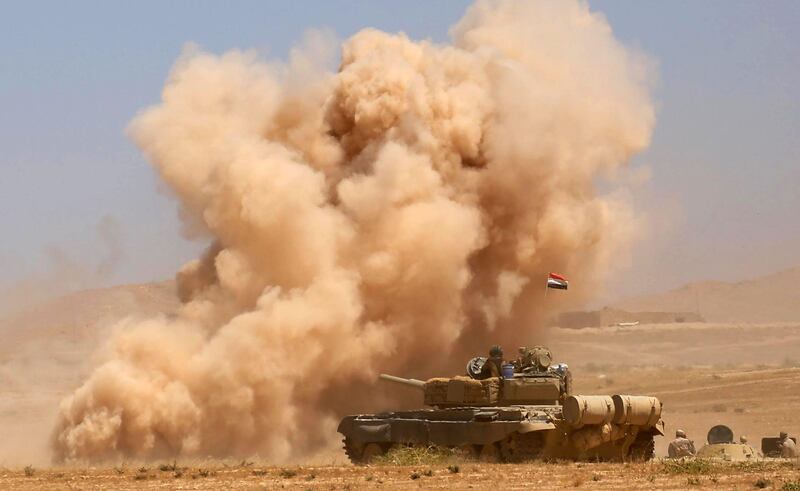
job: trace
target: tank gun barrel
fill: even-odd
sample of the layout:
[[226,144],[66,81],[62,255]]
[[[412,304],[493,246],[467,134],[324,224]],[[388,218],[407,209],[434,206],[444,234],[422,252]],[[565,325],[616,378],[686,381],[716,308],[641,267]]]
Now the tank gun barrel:
[[380,379],[396,383],[414,387],[423,390],[424,388],[425,382],[420,380],[414,379],[407,379],[386,374],[380,374]]

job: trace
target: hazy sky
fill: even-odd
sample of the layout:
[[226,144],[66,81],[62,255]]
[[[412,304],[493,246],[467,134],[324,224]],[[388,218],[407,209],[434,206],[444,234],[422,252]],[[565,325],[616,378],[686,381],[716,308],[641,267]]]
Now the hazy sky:
[[[29,1],[4,4],[0,33],[0,288],[33,277],[47,277],[47,271],[68,259],[90,271],[108,263],[109,234],[121,240],[118,267],[113,275],[89,273],[74,286],[99,285],[167,278],[206,244],[182,239],[174,202],[160,190],[153,172],[123,132],[134,113],[158,101],[165,76],[186,41],[218,54],[232,48],[255,48],[270,58],[283,58],[308,28],[330,28],[342,40],[364,27],[406,32],[410,37],[447,41],[447,28],[459,19],[469,2],[316,1],[302,2],[223,2],[39,2]],[[654,96],[659,108],[652,147],[633,164],[650,170],[651,180],[635,195],[638,208],[648,215],[649,236],[638,244],[629,267],[609,284],[614,295],[662,289],[695,279],[740,279],[800,264],[800,96],[800,2],[664,1],[590,1],[592,9],[606,14],[619,40],[647,53],[656,63],[658,76]]]

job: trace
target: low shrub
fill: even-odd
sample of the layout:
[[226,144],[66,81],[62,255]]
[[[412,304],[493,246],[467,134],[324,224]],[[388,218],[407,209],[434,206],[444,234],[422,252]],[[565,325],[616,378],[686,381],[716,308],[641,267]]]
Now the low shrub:
[[767,487],[770,485],[770,481],[767,479],[762,477],[762,478],[757,479],[754,483],[754,487],[757,488],[762,489]]
[[446,464],[455,460],[464,460],[463,453],[457,449],[442,447],[432,445],[430,446],[400,446],[391,448],[386,454],[375,457],[372,462],[378,465],[393,465],[404,466]]
[[712,463],[703,459],[676,459],[674,460],[666,460],[662,463],[665,472],[673,474],[683,474],[702,475],[710,473],[714,468]]

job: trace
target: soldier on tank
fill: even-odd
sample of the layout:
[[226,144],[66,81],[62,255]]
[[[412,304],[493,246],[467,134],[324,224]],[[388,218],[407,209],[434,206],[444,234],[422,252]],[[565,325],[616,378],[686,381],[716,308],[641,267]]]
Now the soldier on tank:
[[745,445],[751,449],[753,455],[759,457],[759,458],[764,456],[763,455],[761,451],[751,446],[747,437],[743,435],[740,435],[740,444]]
[[676,431],[676,438],[669,444],[668,453],[669,458],[693,457],[696,452],[693,441],[690,440],[686,437],[686,433],[680,429]]
[[780,432],[779,439],[777,445],[780,451],[780,456],[783,458],[798,458],[798,453],[797,448],[795,442],[790,438],[786,432]]
[[518,347],[518,355],[516,360],[512,362],[516,371],[521,372],[523,371],[523,369],[531,365],[530,353],[526,347]]
[[483,379],[494,377],[501,377],[502,373],[502,367],[504,363],[503,358],[503,350],[499,345],[495,345],[490,348],[489,357],[482,366],[480,373],[480,378]]

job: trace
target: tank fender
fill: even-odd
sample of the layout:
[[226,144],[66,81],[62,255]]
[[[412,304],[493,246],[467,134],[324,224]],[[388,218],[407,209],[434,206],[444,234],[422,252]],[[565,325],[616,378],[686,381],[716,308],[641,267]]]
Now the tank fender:
[[387,442],[391,440],[391,425],[386,422],[377,421],[373,422],[367,421],[359,421],[357,424],[352,421],[348,425],[343,422],[339,427],[339,432],[356,442]]
[[474,415],[473,420],[477,422],[490,422],[498,420],[498,411],[481,411]]
[[518,430],[517,429],[518,433],[523,434],[535,431],[551,430],[556,428],[555,424],[551,422],[547,421],[529,421],[520,423]]
[[664,436],[666,434],[665,429],[665,422],[662,420],[660,420],[651,428],[650,429],[652,433],[660,436]]
[[665,423],[663,420],[659,420],[656,424],[650,427],[639,427],[639,433],[648,434],[655,436],[666,436]]

